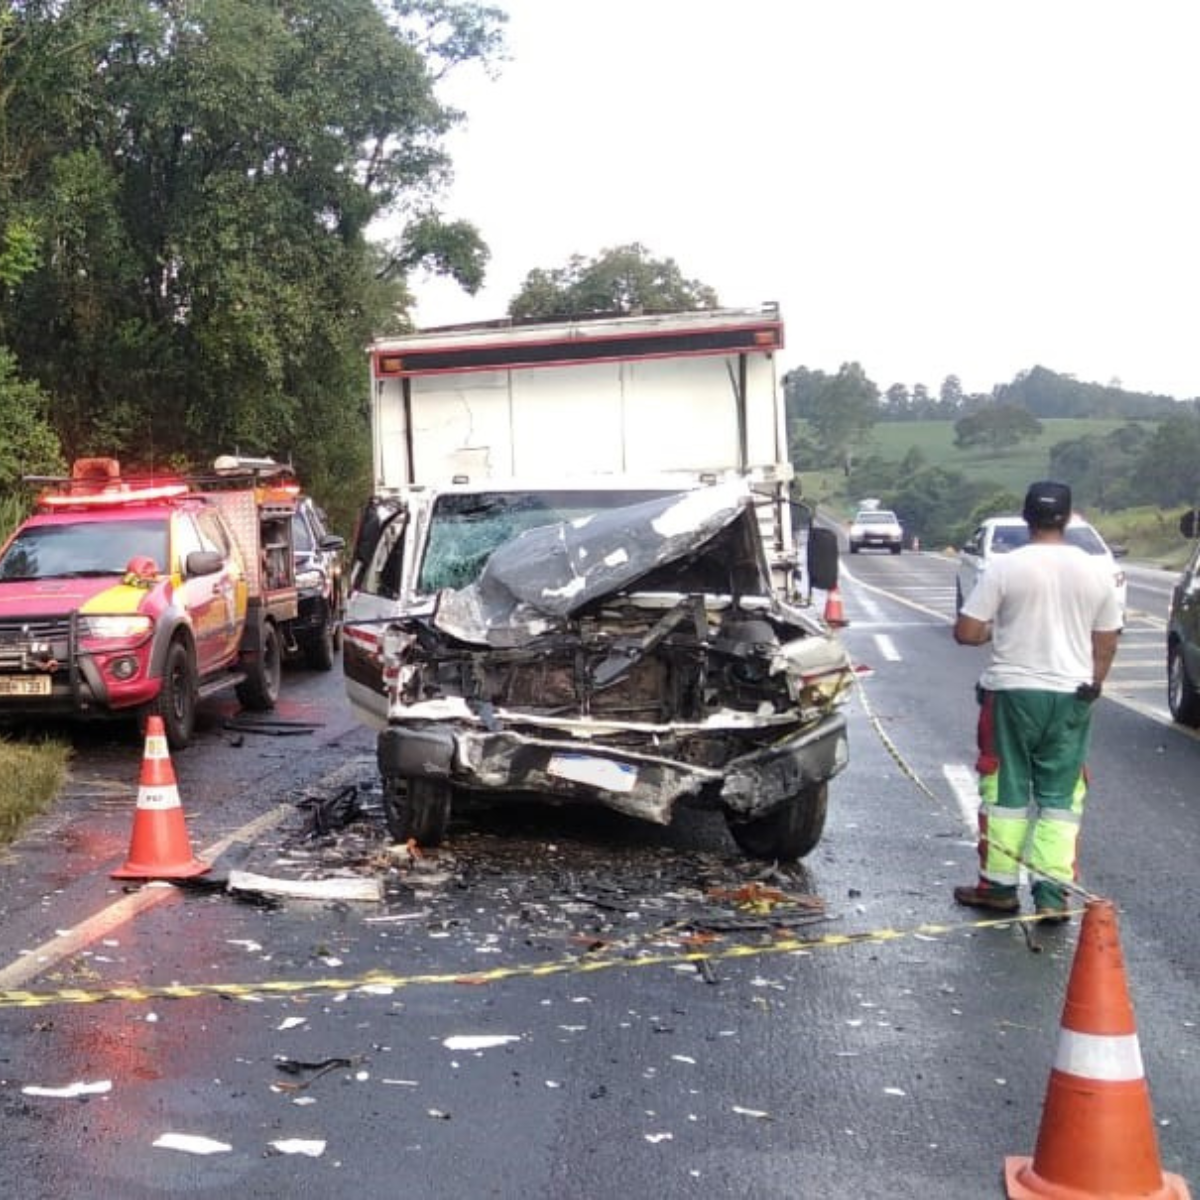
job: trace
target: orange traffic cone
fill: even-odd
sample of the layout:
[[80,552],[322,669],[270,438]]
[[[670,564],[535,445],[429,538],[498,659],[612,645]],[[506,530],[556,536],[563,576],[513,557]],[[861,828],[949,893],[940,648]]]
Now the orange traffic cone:
[[847,626],[849,622],[845,615],[839,589],[835,586],[828,591],[824,611],[824,620],[828,625],[838,627]]
[[192,877],[210,871],[210,865],[193,857],[161,717],[151,715],[147,722],[144,753],[140,777],[135,818],[128,860],[123,867],[110,873],[113,878],[167,879]]
[[1162,1172],[1118,935],[1113,902],[1099,899],[1087,904],[1070,976],[1055,1059],[1049,1081],[1034,1158],[1010,1157],[1004,1161],[1008,1200],[1057,1200],[1189,1200],[1188,1186],[1182,1178]]

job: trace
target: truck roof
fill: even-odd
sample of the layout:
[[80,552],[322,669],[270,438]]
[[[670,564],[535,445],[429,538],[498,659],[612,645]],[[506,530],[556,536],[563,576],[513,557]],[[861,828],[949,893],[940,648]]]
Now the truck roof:
[[379,378],[526,367],[548,367],[570,363],[729,354],[733,352],[770,354],[783,347],[783,322],[776,304],[768,304],[755,308],[727,308],[629,316],[580,317],[527,323],[512,319],[430,329],[401,337],[377,339],[369,345],[373,374]]

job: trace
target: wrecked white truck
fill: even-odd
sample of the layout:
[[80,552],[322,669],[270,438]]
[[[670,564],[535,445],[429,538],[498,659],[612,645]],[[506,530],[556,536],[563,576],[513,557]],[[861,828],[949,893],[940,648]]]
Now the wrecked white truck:
[[[747,471],[665,472],[637,479],[620,473],[538,482],[488,477],[382,489],[365,510],[356,539],[344,656],[348,695],[359,716],[379,727],[377,753],[387,820],[392,836],[434,846],[444,838],[455,793],[604,805],[643,820],[667,824],[678,804],[718,808],[743,851],[769,860],[802,858],[818,843],[825,823],[828,782],[849,760],[842,702],[853,676],[841,642],[812,611],[779,587],[781,555],[769,555],[765,531],[777,498]],[[836,578],[836,542],[811,530],[806,562],[811,586],[829,587]],[[726,381],[748,376],[719,365]],[[687,324],[699,314],[675,314],[674,322]]]

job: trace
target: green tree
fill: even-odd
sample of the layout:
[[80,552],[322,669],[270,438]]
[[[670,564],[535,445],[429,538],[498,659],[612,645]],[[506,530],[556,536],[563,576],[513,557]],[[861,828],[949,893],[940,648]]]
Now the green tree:
[[1196,504],[1200,499],[1200,415],[1194,407],[1181,412],[1177,411],[1160,424],[1141,452],[1135,474],[1140,495],[1145,501],[1159,505]]
[[1035,439],[1043,429],[1040,421],[1021,406],[1007,404],[995,404],[986,406],[978,411],[955,422],[955,445],[963,449],[981,445],[995,453],[1016,445],[1021,441]]
[[509,314],[516,318],[575,317],[606,313],[624,314],[666,312],[717,308],[717,292],[698,280],[686,278],[673,258],[654,259],[643,245],[634,243],[607,249],[590,259],[574,254],[563,268],[531,270],[509,305]]
[[[362,345],[375,333],[404,321],[407,273],[418,265],[450,275],[470,291],[480,286],[487,250],[471,224],[443,220],[435,204],[451,168],[442,142],[463,116],[437,99],[436,81],[465,62],[489,62],[501,46],[502,12],[467,0],[297,0],[285,5],[250,0],[31,0],[11,9],[7,33],[0,32],[0,127],[0,227],[37,214],[36,267],[12,248],[0,263],[18,265],[0,280],[0,327],[27,374],[52,393],[55,424],[70,455],[102,450],[125,458],[181,456],[201,462],[224,450],[291,455],[314,491],[327,485],[362,493],[370,484]],[[387,247],[372,246],[367,228],[384,213],[400,217],[403,233]]]
[[835,376],[813,380],[802,410],[826,465],[837,464],[849,473],[853,463],[854,452],[862,444],[879,417],[879,394],[877,386],[870,380],[857,362],[844,363]]
[[48,420],[49,398],[36,384],[19,378],[15,361],[10,352],[0,347],[0,427],[5,431],[0,441],[0,495],[17,491],[24,474],[59,474],[65,467],[57,438]]

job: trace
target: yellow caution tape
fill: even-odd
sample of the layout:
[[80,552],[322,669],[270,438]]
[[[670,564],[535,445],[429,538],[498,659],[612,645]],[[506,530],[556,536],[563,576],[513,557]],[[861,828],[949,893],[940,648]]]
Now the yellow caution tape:
[[1013,915],[948,925],[926,923],[911,930],[882,929],[852,934],[829,934],[814,939],[784,939],[764,944],[746,944],[718,949],[603,958],[573,958],[538,964],[520,964],[477,972],[464,971],[435,974],[396,975],[373,971],[356,977],[264,981],[250,984],[232,983],[176,984],[157,986],[120,986],[96,989],[72,988],[43,991],[17,990],[0,991],[0,1008],[36,1008],[121,1000],[140,1003],[161,999],[197,999],[211,996],[254,1001],[266,997],[328,992],[347,992],[449,985],[486,985],[519,978],[543,978],[556,975],[583,974],[622,968],[674,966],[717,962],[889,942],[920,936],[932,937],[959,931],[1041,921],[1037,915]]

